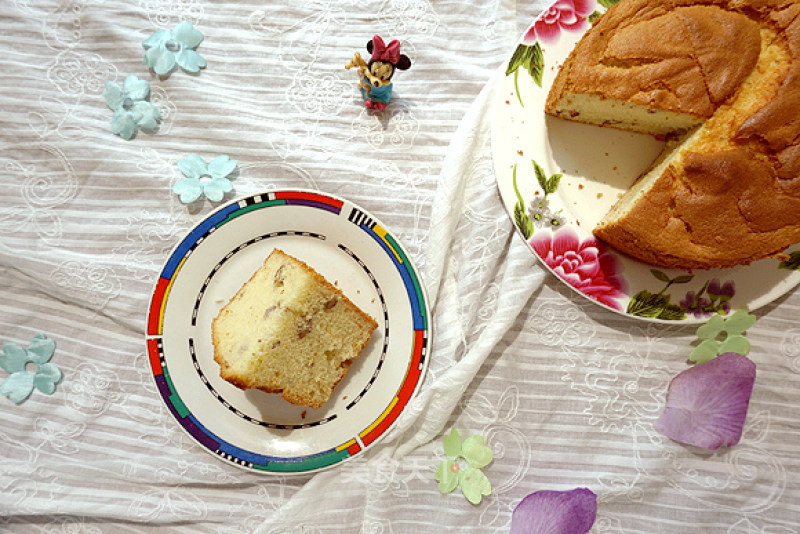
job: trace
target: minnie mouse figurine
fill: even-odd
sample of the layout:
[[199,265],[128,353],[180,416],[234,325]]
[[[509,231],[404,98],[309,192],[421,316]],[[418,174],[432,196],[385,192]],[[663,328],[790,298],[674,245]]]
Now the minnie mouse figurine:
[[369,62],[365,62],[357,51],[354,55],[353,59],[344,67],[348,70],[353,67],[358,67],[358,72],[362,79],[359,83],[362,95],[365,100],[365,106],[382,112],[391,98],[392,90],[391,79],[397,69],[406,71],[411,65],[411,61],[406,55],[400,54],[399,49],[400,44],[398,40],[393,40],[388,45],[376,34],[367,44],[367,50],[371,55]]

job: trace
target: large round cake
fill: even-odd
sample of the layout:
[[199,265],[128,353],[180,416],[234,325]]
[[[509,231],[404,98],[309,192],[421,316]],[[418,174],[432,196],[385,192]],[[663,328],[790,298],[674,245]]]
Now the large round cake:
[[595,235],[615,248],[651,264],[682,269],[728,267],[776,255],[800,240],[800,17],[800,3],[774,0],[733,1],[623,0],[608,10],[581,40],[560,69],[547,100],[546,113],[570,120],[665,136],[668,141],[664,152],[594,229]]

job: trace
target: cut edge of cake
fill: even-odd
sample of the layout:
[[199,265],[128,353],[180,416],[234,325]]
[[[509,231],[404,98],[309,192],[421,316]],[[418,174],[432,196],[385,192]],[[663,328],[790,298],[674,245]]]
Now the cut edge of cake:
[[[276,248],[211,323],[214,359],[220,366],[220,377],[240,389],[257,389],[269,393],[281,393],[286,402],[318,409],[325,404],[347,373],[349,366],[365,349],[378,323],[354,304],[345,294],[304,262]],[[284,283],[300,283],[293,288],[297,294],[288,296]],[[289,278],[300,274],[302,279]],[[285,277],[278,281],[281,271]]]

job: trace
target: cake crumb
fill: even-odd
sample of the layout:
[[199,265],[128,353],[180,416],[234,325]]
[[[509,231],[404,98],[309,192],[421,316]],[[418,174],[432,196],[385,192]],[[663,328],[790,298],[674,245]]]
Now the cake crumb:
[[305,419],[307,414],[307,410],[304,410],[301,414],[301,419]]
[[579,184],[578,187],[580,190],[584,189],[584,185],[583,184]]
[[521,150],[517,150],[517,153],[521,156],[523,155],[523,151]]
[[603,197],[603,193],[597,193],[596,197],[599,199]]
[[342,400],[347,400],[348,396],[346,395],[342,397]]

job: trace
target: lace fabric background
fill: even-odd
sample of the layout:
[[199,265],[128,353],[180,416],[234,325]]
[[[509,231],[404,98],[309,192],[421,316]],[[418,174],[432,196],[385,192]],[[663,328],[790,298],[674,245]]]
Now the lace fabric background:
[[[651,325],[611,314],[573,294],[539,267],[514,231],[496,193],[489,148],[490,79],[504,66],[520,34],[546,3],[493,0],[466,2],[424,0],[232,2],[145,0],[136,2],[11,0],[0,12],[0,169],[0,340],[26,345],[37,331],[56,339],[55,362],[65,375],[52,396],[36,393],[18,406],[0,397],[0,530],[12,532],[415,532],[508,532],[512,508],[532,490],[588,487],[598,494],[598,519],[592,532],[774,534],[800,533],[800,324],[800,296],[795,292],[758,311],[759,320],[749,333],[758,374],[743,439],[734,449],[704,454],[667,440],[653,431],[670,378],[685,368],[694,328]],[[434,307],[434,338],[429,369],[422,391],[381,447],[316,476],[271,477],[249,474],[208,455],[185,436],[163,406],[151,378],[142,336],[151,286],[170,250],[189,228],[215,207],[207,201],[187,207],[169,190],[182,177],[175,163],[193,151],[207,158],[226,153],[239,162],[231,198],[275,187],[310,187],[343,196],[367,208],[390,227],[417,264]],[[493,486],[493,494],[474,507],[457,492],[442,497],[432,476],[443,455],[440,434],[454,426],[465,436],[480,432],[496,454],[485,471]],[[395,97],[382,116],[365,110],[347,62],[375,34],[400,41],[413,66],[395,77]],[[198,49],[209,65],[198,75],[155,76],[143,67],[141,42],[157,29],[171,29],[181,20],[190,20],[206,37]],[[130,73],[148,80],[163,120],[157,134],[140,133],[128,142],[110,133],[111,112],[102,99],[105,80],[121,82]]]

